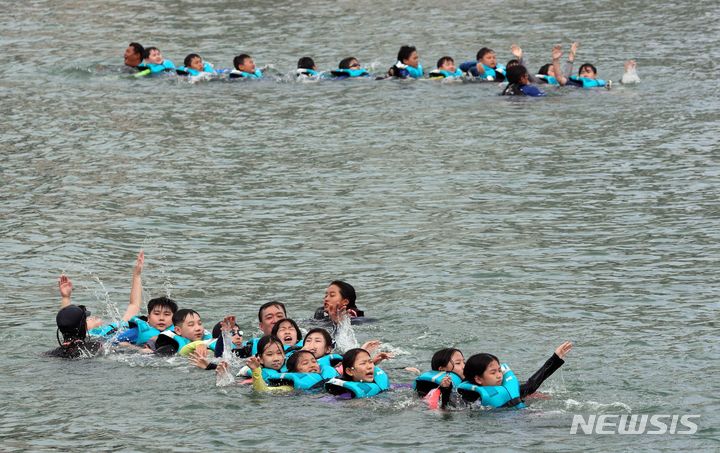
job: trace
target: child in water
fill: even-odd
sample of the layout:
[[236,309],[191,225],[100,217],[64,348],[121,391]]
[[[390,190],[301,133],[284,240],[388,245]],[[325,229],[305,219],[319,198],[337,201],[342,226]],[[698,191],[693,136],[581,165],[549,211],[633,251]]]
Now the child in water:
[[423,70],[422,66],[419,62],[419,56],[415,46],[402,46],[398,53],[397,62],[388,70],[387,77],[408,78],[413,78],[415,79],[422,78],[423,74]]
[[249,54],[241,54],[233,58],[233,65],[234,69],[229,73],[229,78],[233,79],[237,78],[260,79],[264,76],[261,70],[257,68],[253,59]]
[[360,64],[358,59],[354,57],[347,57],[339,62],[338,69],[332,70],[331,73],[334,77],[339,78],[343,78],[366,77],[370,76],[369,72],[364,68],[362,68]]
[[373,359],[371,355],[367,350],[360,348],[356,348],[348,351],[343,356],[342,364],[343,366],[343,373],[341,379],[332,379],[326,383],[326,389],[331,393],[337,395],[348,395],[352,398],[361,398],[373,396],[383,391],[388,390],[390,386],[388,378],[384,371],[375,366],[390,355],[380,354]]
[[297,65],[296,76],[298,79],[309,78],[317,78],[319,75],[316,65],[312,57],[307,56],[299,58]]
[[[270,387],[264,379],[262,373],[263,368],[280,371],[285,362],[284,345],[278,338],[271,335],[266,335],[259,340],[258,344],[257,355],[247,358],[247,366],[251,369],[252,386],[255,391],[264,392],[283,392],[292,391],[293,386],[286,386]],[[216,372],[219,377],[224,374],[229,373],[229,365],[226,361],[222,361],[217,367]]]
[[497,81],[501,82],[505,80],[505,76],[506,68],[502,64],[498,64],[496,54],[491,48],[483,47],[476,53],[476,61],[470,61],[462,63],[459,67],[462,71],[480,79],[490,81]]
[[308,350],[300,350],[294,353],[293,353],[287,361],[287,368],[289,372],[304,373],[320,373],[320,367],[313,353]]
[[[482,353],[471,356],[465,364],[464,371],[465,382],[479,386],[503,386],[504,372],[497,357],[491,354]],[[523,402],[526,397],[536,391],[542,383],[558,369],[564,362],[564,358],[573,346],[571,342],[566,341],[556,348],[553,355],[547,360],[543,366],[524,383],[520,385],[519,397],[508,402],[509,405],[515,405]],[[471,392],[467,392],[460,389],[460,394],[466,401],[471,402],[477,401],[479,394]]]
[[507,77],[508,83],[507,87],[503,90],[502,95],[513,95],[539,97],[547,95],[536,86],[530,84],[529,74],[525,66],[518,64],[507,69]]
[[184,66],[177,68],[177,73],[180,75],[184,75],[197,76],[203,73],[212,74],[216,73],[211,63],[205,62],[204,61],[201,56],[195,53],[191,53],[184,58]]
[[300,347],[302,343],[298,344],[302,338],[302,334],[300,328],[294,320],[286,318],[277,322],[272,328],[271,335],[280,339],[284,346],[286,352],[294,351]]
[[[440,399],[442,403],[441,407],[445,407],[451,402],[452,396],[457,394],[452,392],[453,387],[458,385],[464,378],[465,359],[461,351],[455,348],[444,348],[434,353],[431,360],[431,371],[420,375],[415,382],[415,388],[419,396],[425,399],[429,406],[434,409],[438,408]],[[457,398],[453,402],[457,404]],[[415,369],[409,369],[415,371]]]
[[455,63],[453,58],[449,56],[442,56],[437,62],[437,69],[433,70],[428,74],[429,78],[433,79],[452,78],[458,78],[462,77],[462,71],[458,68],[456,68]]
[[175,71],[176,67],[172,61],[163,58],[161,51],[156,47],[146,47],[145,50],[144,61],[137,67],[142,70],[147,70],[149,69],[152,74],[163,72]]

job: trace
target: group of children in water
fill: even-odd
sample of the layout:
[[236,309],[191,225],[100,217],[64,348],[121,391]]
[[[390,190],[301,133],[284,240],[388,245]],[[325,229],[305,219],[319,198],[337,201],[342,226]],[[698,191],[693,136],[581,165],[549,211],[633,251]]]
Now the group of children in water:
[[[132,350],[143,353],[187,357],[193,366],[216,371],[218,382],[235,382],[230,370],[242,359],[246,359],[238,374],[239,382],[251,385],[255,390],[264,392],[325,391],[342,399],[371,397],[391,388],[390,380],[378,364],[393,357],[392,353],[378,351],[381,343],[375,339],[341,354],[336,352],[333,337],[338,327],[349,320],[363,320],[364,314],[356,305],[356,294],[352,285],[342,281],[333,281],[326,290],[322,305],[315,314],[315,320],[327,320],[333,327],[333,333],[322,327],[314,327],[303,336],[299,325],[287,316],[285,305],[275,300],[262,305],[258,312],[258,326],[263,336],[245,340],[234,316],[227,316],[210,331],[205,329],[199,313],[191,308],[178,309],[177,303],[167,297],[152,298],[147,305],[147,317],[140,316],[142,297],[141,276],[144,264],[144,254],[141,250],[134,267],[128,307],[119,321],[107,324],[91,316],[85,306],[71,304],[72,282],[65,274],[60,277],[61,308],[56,317],[59,347],[49,352],[51,356],[66,358],[91,357],[103,351]],[[524,407],[525,398],[537,390],[541,383],[564,363],[564,357],[572,348],[571,342],[564,342],[535,374],[523,384],[519,383],[513,372],[494,355],[485,353],[472,355],[466,362],[462,352],[454,348],[441,348],[432,357],[429,371],[422,373],[416,369],[408,369],[419,374],[414,383],[415,390],[432,408],[478,404],[493,407]]]
[[[535,75],[528,71],[522,49],[515,44],[511,48],[513,58],[505,65],[498,63],[495,51],[484,46],[476,53],[476,59],[464,62],[457,67],[452,56],[443,56],[437,62],[437,67],[426,75],[429,79],[472,80],[496,82],[507,82],[502,95],[544,96],[545,92],[538,85],[559,86],[572,86],[586,88],[611,88],[612,81],[598,78],[598,71],[594,65],[586,62],[580,66],[577,75],[573,75],[573,67],[579,43],[572,43],[563,70],[559,64],[563,54],[562,45],[554,46],[551,53],[552,61],[540,67]],[[138,71],[136,77],[169,72],[184,76],[212,78],[221,76],[231,79],[261,79],[265,77],[264,71],[256,67],[253,57],[245,53],[233,57],[233,69],[216,69],[198,54],[192,53],[186,56],[182,66],[176,67],[171,60],[164,59],[159,49],[155,47],[145,47],[133,41],[126,50],[124,57],[125,65]],[[306,56],[299,58],[295,75],[299,79],[345,79],[374,77],[378,79],[394,78],[405,79],[418,79],[426,77],[416,48],[412,46],[401,46],[397,56],[397,61],[385,74],[375,75],[362,66],[357,58],[351,56],[340,61],[337,68],[327,71],[319,71],[312,57]],[[625,64],[625,71],[621,83],[638,83],[635,60],[628,60]]]

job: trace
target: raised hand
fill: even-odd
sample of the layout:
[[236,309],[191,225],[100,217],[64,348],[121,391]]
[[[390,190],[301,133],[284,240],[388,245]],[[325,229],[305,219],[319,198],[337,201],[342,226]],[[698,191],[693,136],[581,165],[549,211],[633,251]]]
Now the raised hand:
[[374,352],[376,350],[380,347],[381,343],[380,341],[375,339],[376,340],[370,340],[364,343],[361,347],[361,349],[363,349],[367,351],[371,356]]
[[557,44],[553,46],[552,51],[552,59],[555,60],[560,60],[563,54],[562,47],[562,46],[563,45]]
[[563,359],[566,355],[573,348],[573,344],[569,341],[566,341],[556,348],[555,353],[559,358]]
[[521,48],[516,44],[512,44],[511,47],[511,53],[519,60],[521,60],[523,55],[523,52]]
[[133,275],[138,276],[140,276],[142,272],[144,265],[144,250],[141,249],[138,254],[134,268],[133,273]]
[[250,356],[246,361],[247,366],[252,370],[256,370],[256,369],[260,368],[261,364],[259,358],[255,356]]
[[569,61],[573,62],[575,58],[575,56],[579,46],[579,42],[573,42],[571,45],[570,52],[568,58]]
[[201,369],[206,369],[209,364],[209,360],[207,358],[207,347],[202,348],[198,346],[195,351],[190,354],[189,359],[190,363]]
[[380,352],[373,358],[373,362],[374,364],[378,364],[384,360],[390,359],[395,357],[393,353],[387,352]]
[[59,291],[62,298],[70,298],[72,293],[73,287],[71,280],[64,274],[59,277],[58,282]]

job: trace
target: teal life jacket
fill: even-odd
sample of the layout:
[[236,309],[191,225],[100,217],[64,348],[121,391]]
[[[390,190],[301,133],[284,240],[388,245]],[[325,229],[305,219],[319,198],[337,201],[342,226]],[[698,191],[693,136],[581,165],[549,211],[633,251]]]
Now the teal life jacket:
[[357,69],[347,69],[341,68],[343,69],[335,69],[331,71],[332,75],[339,78],[347,78],[366,77],[370,76],[369,72],[365,68]]
[[[88,331],[88,335],[92,336],[103,337],[107,338],[113,335],[119,331],[125,330],[129,327],[128,323],[122,320],[121,323],[112,323],[94,328]],[[120,328],[118,327],[120,324]]]
[[[170,346],[174,354],[179,353],[182,348],[193,342],[186,338],[175,333],[174,330],[169,329],[160,333],[156,341],[156,345],[159,351],[163,346]],[[213,340],[211,333],[209,331],[205,330],[204,334],[201,340],[205,341],[209,340]],[[159,353],[167,355],[167,351],[162,351]]]
[[436,69],[432,71],[428,74],[430,78],[459,78],[463,76],[462,72],[459,68],[454,72],[450,72],[446,70]]
[[318,77],[319,75],[320,74],[316,71],[311,69],[302,68],[298,68],[296,71],[296,76],[299,77],[304,77],[302,76],[309,77]]
[[295,389],[302,390],[309,390],[321,388],[325,382],[338,376],[338,372],[331,367],[321,367],[320,373],[279,372],[274,370],[269,370],[263,369],[263,379],[271,386],[292,385]]
[[526,408],[520,397],[520,384],[512,370],[506,364],[502,364],[503,378],[501,386],[481,386],[473,384],[469,382],[463,382],[457,386],[458,393],[467,401],[472,402],[479,400],[482,406],[490,406],[495,408],[504,407]]
[[345,393],[350,393],[353,398],[365,398],[374,396],[390,388],[389,378],[385,372],[375,365],[374,372],[373,382],[366,382],[348,381],[338,378],[331,379],[324,384],[327,391],[337,395]]
[[536,76],[539,80],[544,82],[548,84],[549,85],[559,86],[559,83],[555,77],[549,75],[541,74],[537,74]]
[[163,60],[162,64],[148,63],[144,62],[138,65],[138,70],[142,71],[148,69],[154,74],[164,72],[175,72],[176,68],[173,62],[169,60]]
[[481,78],[492,81],[498,80],[499,74],[502,75],[503,80],[506,75],[506,67],[501,64],[496,64],[496,68],[492,68],[486,65],[482,64],[485,71]]
[[416,378],[413,387],[421,397],[424,396],[432,390],[438,387],[445,376],[450,376],[453,387],[457,388],[462,382],[462,378],[455,373],[442,371],[432,370],[422,374]]
[[258,67],[253,73],[243,72],[245,71],[240,71],[236,69],[230,72],[229,78],[234,79],[238,78],[259,79],[263,77],[262,71]]
[[576,83],[584,88],[589,88],[604,87],[608,84],[604,79],[594,79],[576,76],[571,76],[570,79],[576,82]]
[[203,73],[215,73],[213,66],[207,62],[203,62],[203,70],[201,71],[184,66],[181,66],[176,69],[177,75],[184,75],[197,76]]
[[326,366],[334,367],[341,363],[343,358],[341,354],[331,353],[317,359],[317,363],[322,367]]
[[[151,326],[146,320],[140,317],[136,316],[131,318],[129,322],[130,328],[134,327],[138,329],[138,334],[136,339],[134,343],[136,345],[143,345],[147,343],[150,339],[159,335],[162,332],[156,328]],[[175,327],[172,325],[168,327],[168,330],[172,329]]]

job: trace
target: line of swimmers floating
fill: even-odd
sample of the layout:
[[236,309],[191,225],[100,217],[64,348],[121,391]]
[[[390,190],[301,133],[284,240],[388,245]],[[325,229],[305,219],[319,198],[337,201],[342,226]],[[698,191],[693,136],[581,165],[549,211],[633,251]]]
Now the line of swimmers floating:
[[[248,359],[237,375],[240,383],[251,384],[256,391],[269,392],[314,391],[325,390],[341,399],[372,397],[391,388],[388,376],[377,364],[394,356],[389,352],[378,352],[380,341],[372,340],[341,355],[333,352],[335,345],[331,333],[319,327],[309,330],[304,337],[297,323],[286,316],[285,305],[276,301],[265,303],[258,311],[259,327],[264,336],[245,341],[234,316],[227,316],[209,332],[204,328],[199,314],[193,309],[179,309],[174,301],[166,297],[152,298],[147,305],[147,317],[139,316],[142,297],[141,275],[144,264],[144,254],[141,250],[134,266],[129,304],[120,322],[106,324],[92,316],[84,306],[71,304],[72,282],[63,274],[58,281],[61,298],[61,308],[56,317],[59,347],[46,353],[53,357],[72,358],[91,357],[109,349],[129,349],[141,352],[187,357],[192,364],[203,369],[216,371],[218,381],[236,381],[230,372],[230,364],[237,358]],[[495,356],[487,353],[475,354],[466,361],[461,351],[454,348],[443,348],[434,353],[431,360],[431,370],[423,373],[414,368],[406,369],[419,374],[414,383],[415,390],[432,408],[478,404],[491,407],[524,407],[525,398],[534,393],[544,381],[564,363],[564,357],[572,348],[571,342],[563,342],[538,371],[521,384],[510,368]],[[355,289],[346,282],[334,281],[327,288],[322,307],[316,312],[315,319],[328,319],[336,326],[346,317],[358,319],[365,315],[355,304]]]
[[[613,81],[597,78],[597,68],[589,63],[581,64],[577,75],[571,75],[576,54],[579,45],[576,41],[571,46],[564,70],[560,69],[560,61],[563,55],[562,45],[555,45],[552,50],[552,62],[542,66],[535,75],[528,72],[521,47],[514,45],[510,47],[514,57],[505,66],[497,62],[496,52],[484,46],[477,52],[476,60],[467,61],[456,67],[454,59],[449,56],[443,56],[437,62],[437,68],[428,73],[429,79],[467,79],[496,82],[508,82],[502,95],[545,96],[544,92],[535,85],[573,86],[586,88],[611,87]],[[171,72],[182,76],[201,77],[225,76],[230,79],[262,79],[265,73],[255,65],[254,59],[249,54],[241,54],[233,57],[233,69],[216,69],[198,54],[192,53],[185,57],[183,66],[176,67],[172,61],[165,59],[157,47],[144,47],[138,43],[132,42],[125,51],[124,60],[126,66],[137,70],[136,77]],[[337,69],[320,73],[312,57],[306,56],[299,59],[295,76],[300,79],[341,79],[375,77],[354,57],[347,57],[340,61]],[[425,74],[415,46],[402,46],[398,52],[397,61],[380,79],[390,78],[413,79],[423,78]],[[634,59],[625,63],[625,71],[621,83],[639,83]]]

